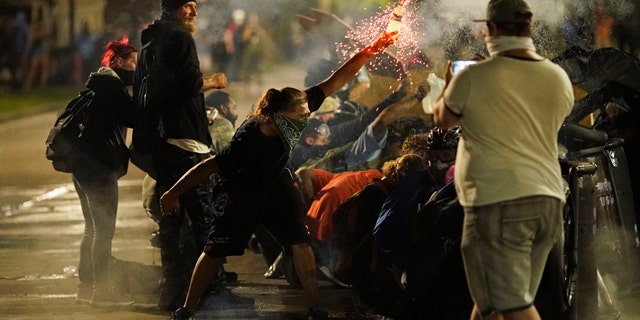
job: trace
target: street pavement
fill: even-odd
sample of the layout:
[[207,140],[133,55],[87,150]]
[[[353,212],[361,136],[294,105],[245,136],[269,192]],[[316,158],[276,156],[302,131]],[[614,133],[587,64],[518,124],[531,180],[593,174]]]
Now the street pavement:
[[[55,118],[55,112],[44,112],[28,117],[0,123],[0,157],[2,165],[0,174],[0,319],[144,319],[167,319],[169,315],[156,309],[160,263],[160,251],[150,245],[149,238],[157,226],[144,212],[141,202],[141,184],[144,174],[132,165],[129,173],[120,180],[120,202],[115,236],[113,242],[113,255],[117,260],[115,276],[121,285],[130,291],[137,303],[127,308],[99,308],[74,304],[78,284],[77,269],[79,248],[84,224],[79,202],[71,183],[70,175],[54,171],[44,156],[44,140]],[[257,304],[252,308],[219,312],[198,312],[196,319],[303,319],[306,312],[302,291],[289,285],[284,279],[264,279],[263,274],[267,267],[261,256],[251,251],[240,257],[230,257],[226,269],[239,273],[239,284],[231,289],[238,294],[254,298]],[[320,281],[320,292],[324,303],[338,319],[353,319],[349,289],[338,288],[328,282]],[[266,87],[248,87],[231,84],[229,90],[238,103],[241,119],[245,117]],[[640,320],[640,295],[627,295],[617,298],[615,288],[610,288],[623,320]],[[303,73],[298,70],[284,69],[274,76],[270,86],[280,88],[287,85],[301,87]]]
[[[120,198],[116,231],[113,241],[113,255],[119,263],[114,266],[119,282],[131,292],[136,302],[133,306],[119,309],[106,309],[74,304],[78,283],[77,272],[80,242],[84,231],[84,224],[79,201],[72,185],[70,175],[54,171],[51,165],[44,157],[44,142],[56,115],[55,110],[0,123],[0,157],[2,165],[0,172],[0,319],[167,319],[169,315],[156,309],[160,263],[160,250],[152,247],[149,239],[156,226],[143,209],[141,199],[141,184],[144,174],[131,164],[127,175],[120,180],[119,187]],[[229,257],[226,269],[239,273],[239,285],[230,288],[238,294],[254,298],[257,302],[253,308],[231,311],[195,314],[197,319],[302,319],[306,313],[302,290],[292,287],[283,279],[263,279],[267,267],[261,255],[248,251],[243,257]],[[239,121],[247,116],[267,86],[279,88],[286,86],[302,87],[304,73],[291,67],[284,67],[276,71],[273,78],[261,86],[230,84],[228,90],[239,105]],[[345,317],[350,303],[349,290],[336,288],[328,282],[320,281],[320,290],[323,300],[332,313],[339,317]]]
[[[78,199],[71,184],[61,184],[41,199],[4,212],[0,222],[0,258],[2,262],[0,269],[0,319],[119,319],[167,319],[169,314],[156,311],[160,262],[159,250],[150,245],[149,237],[156,227],[143,211],[140,200],[141,188],[141,174],[135,173],[120,182],[120,201],[116,232],[113,242],[113,256],[119,260],[114,268],[114,281],[129,289],[137,303],[133,307],[104,309],[74,304],[78,282],[77,274],[78,252],[84,224]],[[196,319],[302,319],[306,311],[301,290],[292,287],[283,279],[269,280],[262,278],[267,266],[261,256],[249,250],[243,257],[230,257],[226,269],[239,273],[239,285],[230,287],[237,294],[254,298],[257,304],[252,308],[212,313],[201,312]],[[344,316],[349,306],[349,292],[345,289],[339,289],[326,282],[321,282],[321,294],[326,297],[327,304],[337,316]]]

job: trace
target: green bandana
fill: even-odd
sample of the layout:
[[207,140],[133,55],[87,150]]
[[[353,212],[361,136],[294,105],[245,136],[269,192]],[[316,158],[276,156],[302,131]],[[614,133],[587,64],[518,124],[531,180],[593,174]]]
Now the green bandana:
[[287,151],[291,152],[293,148],[296,144],[300,138],[302,131],[306,126],[308,122],[308,118],[303,119],[299,120],[292,120],[278,113],[272,115],[272,120],[276,124],[278,128],[280,133],[280,137]]

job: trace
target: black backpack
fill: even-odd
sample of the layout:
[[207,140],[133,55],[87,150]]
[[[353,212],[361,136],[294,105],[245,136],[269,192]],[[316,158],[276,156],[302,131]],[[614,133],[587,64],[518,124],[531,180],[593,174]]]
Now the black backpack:
[[87,144],[90,138],[88,132],[92,127],[91,123],[95,92],[89,89],[80,92],[78,97],[73,98],[64,109],[59,112],[53,127],[50,131],[45,143],[46,145],[46,158],[51,161],[55,170],[62,172],[71,173],[79,161],[82,151]]
[[134,77],[134,85],[135,115],[134,125],[132,133],[132,144],[134,151],[141,155],[150,155],[163,141],[163,131],[162,119],[158,104],[151,101],[153,95],[150,91],[150,72],[155,56],[153,41],[150,41],[141,48]]

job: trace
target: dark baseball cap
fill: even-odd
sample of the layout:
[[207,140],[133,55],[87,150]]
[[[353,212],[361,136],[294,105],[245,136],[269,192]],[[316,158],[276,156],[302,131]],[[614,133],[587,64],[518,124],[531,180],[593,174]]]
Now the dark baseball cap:
[[485,22],[490,21],[496,23],[531,23],[532,12],[528,4],[522,0],[490,0],[487,7],[487,15],[485,19],[474,19],[473,22]]

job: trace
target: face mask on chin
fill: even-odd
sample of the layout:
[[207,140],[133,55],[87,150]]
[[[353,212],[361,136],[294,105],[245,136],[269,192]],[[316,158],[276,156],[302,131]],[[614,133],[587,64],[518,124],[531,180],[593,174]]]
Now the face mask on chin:
[[114,71],[125,85],[129,86],[133,85],[134,79],[134,71],[125,70],[116,68],[117,69],[113,69]]

